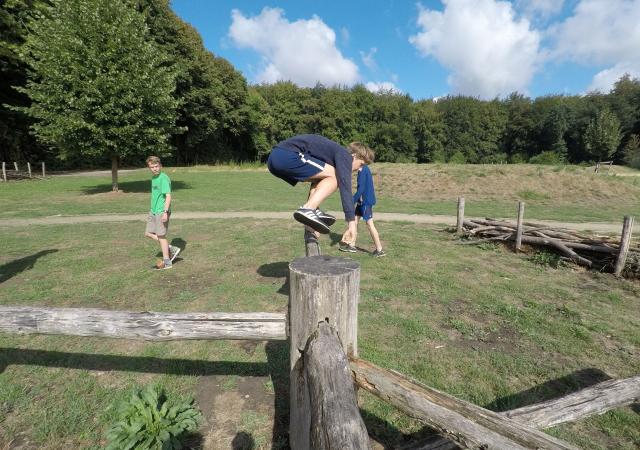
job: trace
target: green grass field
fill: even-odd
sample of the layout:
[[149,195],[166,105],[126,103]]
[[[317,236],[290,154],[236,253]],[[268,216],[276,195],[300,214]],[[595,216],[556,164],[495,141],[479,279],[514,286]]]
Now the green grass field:
[[[495,245],[461,246],[455,236],[439,227],[384,221],[377,225],[389,257],[376,260],[363,251],[351,256],[361,263],[361,297],[359,321],[359,356],[381,366],[395,369],[431,386],[498,412],[552,398],[609,378],[624,378],[640,374],[640,284],[564,265],[556,269],[540,264],[546,258],[517,254]],[[147,343],[137,341],[55,336],[24,336],[0,334],[0,448],[101,448],[114,415],[113,404],[129,395],[132,389],[157,381],[173,396],[193,395],[207,418],[194,442],[202,448],[231,448],[231,440],[249,442],[247,448],[283,448],[286,437],[288,349],[285,343],[252,343],[233,341]],[[230,220],[174,220],[169,236],[184,249],[173,271],[152,271],[158,248],[143,238],[143,222],[12,227],[0,227],[0,304],[164,311],[286,312],[288,263],[303,253],[301,230],[293,221],[238,219]],[[125,194],[109,194],[107,177],[71,177],[0,185],[1,195],[9,200],[0,218],[145,211],[147,199],[148,175],[143,171],[121,177]],[[177,208],[184,211],[289,210],[305,196],[303,187],[292,189],[262,171],[178,169],[173,174]],[[636,449],[640,444],[640,416],[637,405],[545,431],[584,448]],[[430,433],[422,425],[375,398],[361,392],[361,408],[370,434],[390,448]],[[393,197],[380,199],[380,211],[439,213],[426,207],[441,202],[455,212],[455,196],[418,203],[397,188]],[[637,196],[640,189],[632,177],[610,177],[611,191],[623,190]],[[322,239],[324,253],[336,255],[340,229]],[[626,209],[630,199],[610,197],[608,207],[617,214]],[[392,191],[393,164],[379,168],[389,181],[380,191]],[[371,248],[366,230],[362,227],[358,246]],[[543,206],[564,221],[580,217],[561,217],[562,207]],[[529,185],[511,185],[512,190],[538,192]],[[494,200],[480,197],[476,200],[490,208]],[[423,169],[399,165],[401,171]],[[581,218],[597,214],[595,207]],[[339,208],[333,197],[330,210]],[[482,166],[480,174],[494,169]]]
[[[514,217],[518,199],[526,202],[526,218],[531,219],[548,219],[572,222],[588,221],[621,222],[624,215],[640,215],[640,176],[640,172],[615,168],[614,175],[595,175],[583,168],[570,166],[492,165],[449,165],[373,164],[378,200],[376,211],[389,212],[456,215],[456,198],[463,195],[466,200],[466,215],[471,216]],[[3,204],[0,219],[19,217],[38,217],[55,215],[141,213],[148,209],[149,171],[142,170],[121,173],[119,180],[121,192],[111,193],[111,176],[52,177],[44,181],[11,182],[1,186]],[[180,211],[287,211],[295,209],[306,197],[307,187],[302,183],[294,188],[272,176],[263,168],[225,168],[196,167],[192,168],[165,168],[172,180],[175,199],[174,208]],[[327,208],[335,211],[340,209],[339,197],[335,194],[325,203]]]

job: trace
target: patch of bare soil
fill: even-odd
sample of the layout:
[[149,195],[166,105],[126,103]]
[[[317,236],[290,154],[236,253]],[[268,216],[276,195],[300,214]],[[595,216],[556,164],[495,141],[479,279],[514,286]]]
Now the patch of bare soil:
[[[201,377],[197,387],[197,401],[205,419],[202,429],[204,439],[202,449],[207,450],[245,450],[263,448],[271,448],[272,426],[275,417],[274,394],[267,391],[265,386],[269,381],[270,377],[237,377],[230,381],[230,377],[226,375],[213,375]],[[251,417],[259,417],[263,420],[251,422]],[[268,445],[263,446],[266,438]]]

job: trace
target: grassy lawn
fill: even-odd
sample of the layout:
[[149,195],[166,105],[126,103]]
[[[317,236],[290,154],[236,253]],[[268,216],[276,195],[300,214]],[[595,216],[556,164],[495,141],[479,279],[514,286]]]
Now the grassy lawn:
[[[352,256],[362,264],[359,344],[361,357],[472,402],[499,411],[545,400],[606,379],[634,376],[640,374],[640,284],[570,267],[551,268],[537,264],[538,259],[493,245],[461,246],[453,235],[436,227],[388,221],[377,225],[389,256],[376,260],[363,251]],[[288,349],[285,343],[251,343],[235,341],[147,343],[135,341],[53,336],[23,336],[0,334],[0,449],[22,444],[26,448],[101,448],[115,412],[109,407],[138,387],[155,381],[165,387],[171,396],[194,395],[206,418],[195,441],[206,448],[218,448],[213,443],[245,442],[262,449],[283,447],[286,434],[288,378]],[[142,237],[144,223],[91,224],[0,229],[0,304],[166,311],[287,311],[287,263],[302,253],[301,232],[294,222],[244,220],[174,220],[169,235],[184,249],[173,271],[151,271],[158,249]],[[15,205],[24,205],[15,215],[73,214],[107,212],[139,212],[146,204],[146,172],[123,176],[124,198],[104,193],[104,180],[97,178],[60,178],[38,183],[8,185],[12,206],[2,212],[6,218]],[[295,206],[304,192],[295,190],[261,172],[192,172],[182,169],[176,171],[178,206],[182,210],[275,209],[288,202]],[[553,428],[546,431],[584,448],[636,448],[640,443],[640,416],[636,407],[619,409],[598,417]],[[430,433],[418,423],[367,394],[360,393],[361,407],[369,432],[390,447]],[[323,240],[323,252],[338,255],[336,244],[341,229]],[[55,186],[57,207],[35,192],[41,186]],[[370,248],[369,237],[362,228],[359,246]],[[245,191],[232,192],[222,186],[231,184]],[[263,202],[267,191],[272,202]]]
[[[495,165],[454,165],[374,164],[372,168],[378,196],[377,211],[411,213],[455,215],[457,196],[465,196],[467,216],[515,217],[517,200],[526,201],[526,219],[548,219],[572,222],[588,221],[621,222],[623,215],[640,215],[640,176],[640,172],[615,167],[611,175],[596,175],[584,168],[571,166]],[[120,176],[120,187],[123,192],[112,193],[110,176],[97,176],[52,177],[44,181],[13,182],[0,186],[4,206],[0,212],[0,219],[57,215],[139,213],[146,212],[149,192],[149,172],[145,169],[132,172],[123,172]],[[301,184],[293,188],[269,174],[264,168],[236,168],[226,167],[165,168],[172,179],[175,199],[173,208],[177,211],[287,211],[295,209],[306,197],[307,185]],[[323,205],[333,211],[340,209],[339,197],[336,193]]]

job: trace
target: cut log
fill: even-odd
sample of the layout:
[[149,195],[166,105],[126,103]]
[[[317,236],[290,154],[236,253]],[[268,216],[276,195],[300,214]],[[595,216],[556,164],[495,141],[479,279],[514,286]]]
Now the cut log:
[[310,422],[311,426],[310,449],[371,449],[366,427],[360,414],[348,359],[345,354],[336,331],[323,321],[319,325],[317,330],[310,338],[304,352],[304,368],[310,396]]
[[351,366],[357,385],[392,404],[411,416],[419,419],[465,448],[518,449],[528,448],[561,449],[575,448],[570,444],[496,413],[428,387],[394,371],[381,368],[363,360],[352,359]]
[[197,339],[286,340],[286,314],[276,313],[170,313],[114,311],[98,309],[63,308],[45,308],[0,306],[0,332],[20,334],[44,334],[105,337],[159,341]]

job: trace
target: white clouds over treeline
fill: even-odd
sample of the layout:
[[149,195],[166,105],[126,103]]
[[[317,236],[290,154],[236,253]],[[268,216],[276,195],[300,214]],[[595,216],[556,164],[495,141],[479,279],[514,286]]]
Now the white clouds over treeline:
[[[534,76],[544,73],[546,65],[569,62],[599,69],[587,90],[608,91],[624,72],[640,78],[640,0],[441,0],[442,9],[429,9],[418,3],[415,19],[417,30],[405,42],[417,50],[417,57],[432,58],[447,70],[450,93],[492,98],[516,91],[527,93]],[[336,40],[336,32],[319,17],[289,21],[282,9],[265,7],[258,15],[250,17],[236,9],[232,11],[228,37],[236,46],[253,50],[261,56],[261,62],[253,81],[271,83],[281,80],[288,80],[306,88],[319,82],[327,86],[363,84],[370,90],[400,90],[396,87],[397,79],[380,81],[366,80],[355,60],[343,55]],[[372,73],[378,72],[380,65],[376,60],[379,45],[375,42],[367,49],[359,49],[360,64]],[[352,31],[343,28],[338,31],[344,44]],[[393,67],[383,67],[387,72],[397,70]],[[563,9],[572,8],[568,15]]]
[[488,98],[507,94],[513,91],[525,92],[534,75],[549,63],[570,61],[589,66],[608,66],[596,75],[588,89],[606,91],[626,72],[636,77],[640,76],[640,0],[579,0],[572,14],[562,21],[548,25],[543,29],[533,28],[532,21],[536,16],[548,19],[562,10],[563,2],[544,0],[510,2],[495,0],[442,0],[444,7],[442,11],[425,9],[420,5],[417,21],[421,31],[409,39],[422,55],[434,58],[450,71],[449,84],[453,92]]

